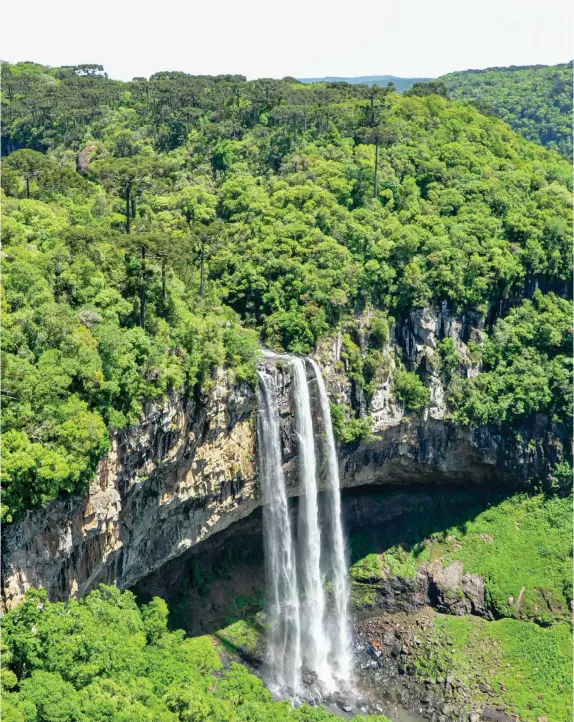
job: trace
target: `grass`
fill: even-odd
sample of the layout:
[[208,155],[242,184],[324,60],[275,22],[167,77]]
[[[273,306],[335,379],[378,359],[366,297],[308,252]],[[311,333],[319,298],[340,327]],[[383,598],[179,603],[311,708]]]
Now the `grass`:
[[[543,715],[551,722],[566,722],[571,720],[572,696],[572,641],[571,628],[568,623],[557,623],[551,627],[544,628],[536,624],[508,618],[492,622],[473,616],[457,617],[445,615],[436,615],[433,629],[419,633],[418,638],[420,645],[417,660],[418,675],[435,678],[450,675],[461,680],[466,687],[472,689],[472,698],[481,704],[502,705],[509,711],[519,716],[521,720],[534,722]],[[491,691],[490,696],[482,692],[478,685],[487,682]]]
[[431,530],[429,520],[412,521],[408,529],[394,533],[384,528],[378,537],[357,535],[351,540],[356,561],[351,568],[351,580],[356,581],[376,581],[377,563],[382,571],[406,578],[413,578],[424,562],[439,561],[446,565],[458,559],[463,562],[465,571],[478,573],[485,579],[489,605],[497,617],[532,619],[544,624],[568,617],[569,604],[572,598],[571,572],[572,566],[572,500],[556,497],[518,495],[487,505],[465,520],[457,519],[456,512],[445,499],[441,500],[444,523],[440,525],[440,531]]
[[367,555],[351,566],[349,573],[352,581],[365,582],[380,580],[383,574],[383,567],[380,555],[372,553]]
[[228,625],[224,628],[216,632],[214,636],[227,651],[245,656],[246,655],[252,657],[256,656],[262,641],[263,628],[255,615],[246,619],[236,621]]

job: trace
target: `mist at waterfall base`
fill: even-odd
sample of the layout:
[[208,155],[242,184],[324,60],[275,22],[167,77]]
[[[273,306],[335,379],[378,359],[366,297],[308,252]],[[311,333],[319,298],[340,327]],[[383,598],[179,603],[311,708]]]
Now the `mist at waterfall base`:
[[[265,676],[267,685],[274,695],[295,700],[311,696],[319,699],[340,692],[352,692],[351,646],[348,617],[349,590],[347,579],[347,564],[341,516],[339,474],[328,399],[320,370],[314,362],[295,357],[286,357],[293,371],[293,401],[298,454],[300,495],[296,522],[291,518],[283,468],[280,419],[277,398],[276,375],[259,370],[260,404],[258,418],[258,441],[264,502],[263,519],[266,574],[266,607],[267,627]],[[324,467],[326,491],[318,495],[319,466],[316,451],[320,452]],[[318,412],[314,419],[309,383],[313,384],[318,400]],[[307,363],[313,373],[308,381]]]

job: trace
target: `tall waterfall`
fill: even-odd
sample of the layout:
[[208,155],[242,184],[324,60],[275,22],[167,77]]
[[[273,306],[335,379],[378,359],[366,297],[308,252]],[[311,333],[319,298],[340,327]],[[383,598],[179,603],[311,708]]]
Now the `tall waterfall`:
[[[339,473],[327,394],[319,367],[311,361],[317,385],[323,436],[315,430],[305,363],[304,359],[292,357],[290,361],[293,369],[293,394],[296,432],[298,443],[300,495],[296,539],[291,528],[284,474],[282,467],[280,426],[274,377],[263,371],[259,371],[260,407],[258,418],[258,436],[264,500],[264,535],[267,582],[267,684],[277,694],[298,694],[302,686],[302,670],[313,672],[323,693],[349,688],[351,676],[351,660],[348,623],[348,590],[345,546],[341,518]],[[315,450],[316,442],[322,445],[326,462],[326,494],[318,494],[318,470]],[[327,580],[333,592],[327,596],[325,590]],[[321,519],[326,525],[321,530]]]
[[265,556],[267,587],[267,612],[269,619],[269,627],[267,643],[267,672],[268,684],[273,692],[288,691],[295,695],[299,693],[301,685],[301,638],[299,597],[297,583],[296,565],[282,462],[279,417],[275,387],[271,376],[259,371],[260,407],[258,418],[259,451],[263,483],[264,505],[263,509]]

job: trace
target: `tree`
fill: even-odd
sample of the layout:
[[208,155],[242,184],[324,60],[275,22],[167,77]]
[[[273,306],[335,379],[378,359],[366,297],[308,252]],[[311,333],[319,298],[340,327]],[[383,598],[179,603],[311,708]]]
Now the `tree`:
[[89,174],[125,200],[125,213],[126,219],[125,228],[128,235],[131,231],[131,220],[136,216],[135,192],[140,192],[150,183],[153,176],[162,172],[163,164],[155,157],[140,156],[125,158],[108,158],[92,162],[89,167]]
[[362,141],[375,146],[375,159],[373,177],[373,197],[378,199],[379,188],[378,183],[379,161],[379,151],[381,146],[391,146],[397,139],[398,135],[394,127],[390,125],[379,124],[373,127],[361,129],[358,134]]
[[414,83],[412,87],[405,91],[405,96],[413,96],[424,97],[430,95],[437,95],[448,98],[448,93],[447,88],[444,82],[440,80]]
[[26,149],[16,151],[8,156],[4,162],[8,168],[17,171],[24,178],[26,186],[26,198],[30,199],[30,184],[31,180],[39,177],[42,172],[47,168],[48,162],[45,155],[34,150]]
[[167,299],[166,276],[166,266],[168,258],[177,256],[179,245],[173,241],[165,234],[158,232],[140,232],[132,234],[122,242],[122,247],[127,251],[137,251],[140,256],[139,278],[137,284],[140,303],[140,327],[145,328],[147,308],[147,291],[150,281],[153,276],[153,270],[146,265],[149,258],[161,258],[162,292],[162,299],[165,305]]
[[405,370],[402,370],[396,373],[394,380],[394,391],[399,400],[403,401],[405,405],[405,410],[413,412],[420,412],[426,407],[430,399],[430,390],[426,388],[418,376]]
[[224,225],[222,221],[218,220],[208,224],[197,223],[192,225],[190,229],[192,241],[196,248],[199,259],[200,271],[200,297],[203,298],[205,290],[205,265],[208,258],[213,255],[221,244],[223,239]]
[[210,254],[214,253],[220,242],[224,229],[223,223],[216,220],[217,197],[202,186],[187,187],[180,195],[178,204],[189,225],[190,239],[191,243],[196,249],[200,264],[200,297],[204,298],[205,282],[205,261]]

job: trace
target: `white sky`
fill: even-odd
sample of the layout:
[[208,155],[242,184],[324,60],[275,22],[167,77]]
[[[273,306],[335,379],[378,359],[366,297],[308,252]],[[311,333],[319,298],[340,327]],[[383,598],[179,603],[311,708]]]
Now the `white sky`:
[[240,73],[250,78],[294,76],[301,77],[389,74],[401,76],[437,76],[451,71],[500,65],[568,62],[572,57],[572,6],[570,0],[366,0],[351,2],[332,0],[167,0],[152,3],[148,0],[101,0],[89,3],[81,0],[28,0],[16,10],[21,18],[12,17],[9,32],[3,32],[0,58],[11,61],[30,60],[54,66],[84,63],[102,63],[111,77],[125,80],[163,70],[179,70],[195,74]]

